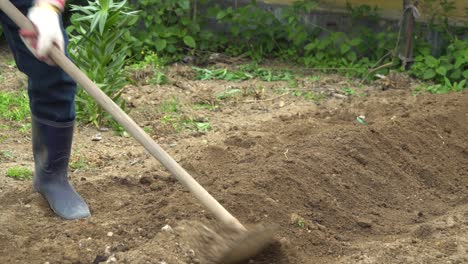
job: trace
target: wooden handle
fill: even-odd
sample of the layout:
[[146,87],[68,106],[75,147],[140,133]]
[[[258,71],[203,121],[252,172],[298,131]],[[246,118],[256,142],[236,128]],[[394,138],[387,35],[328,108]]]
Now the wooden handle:
[[[145,147],[147,151],[165,166],[203,205],[221,221],[226,224],[245,231],[245,227],[220,204],[195,180],[166,152],[149,136],[116,104],[92,81],[57,48],[55,47],[49,52],[49,57],[68,74],[80,85],[84,88],[87,93],[97,101],[107,112],[113,116],[118,123],[124,127],[126,131]],[[16,23],[21,29],[34,30],[34,27],[28,19],[14,6],[7,0],[0,0],[0,9]]]

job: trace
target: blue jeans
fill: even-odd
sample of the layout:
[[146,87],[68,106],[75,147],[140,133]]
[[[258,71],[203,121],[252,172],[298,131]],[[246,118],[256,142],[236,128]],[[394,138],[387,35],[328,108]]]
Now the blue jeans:
[[[0,12],[0,21],[5,36],[13,55],[19,70],[28,76],[28,93],[29,97],[31,114],[38,119],[47,121],[58,122],[68,122],[75,120],[75,106],[74,102],[76,90],[76,83],[62,70],[58,67],[49,65],[35,58],[35,57],[24,44],[18,33],[18,27],[2,12]],[[32,6],[32,0],[12,0],[13,4],[18,7],[23,14],[27,14],[28,9]],[[65,42],[67,48],[68,38],[62,25]]]

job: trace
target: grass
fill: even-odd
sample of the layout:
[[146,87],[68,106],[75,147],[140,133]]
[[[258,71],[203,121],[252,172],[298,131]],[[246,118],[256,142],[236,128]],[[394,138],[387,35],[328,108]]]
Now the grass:
[[5,160],[13,160],[14,158],[14,154],[10,151],[6,150],[2,150],[1,152],[0,150],[0,161]]
[[246,64],[238,67],[238,70],[229,70],[225,68],[211,69],[192,67],[196,72],[196,79],[201,80],[218,80],[237,81],[241,81],[253,79],[257,78],[263,81],[271,82],[278,81],[289,81],[291,82],[295,80],[294,76],[290,71],[284,70],[275,70],[258,67],[258,64]]
[[159,111],[162,113],[177,113],[179,110],[179,102],[177,98],[174,97],[163,101],[162,101],[159,107]]
[[[174,97],[163,101],[162,101],[159,107],[159,112],[164,114],[161,120],[161,124],[170,124],[176,132],[180,132],[184,129],[187,129],[202,132],[207,132],[211,129],[211,125],[209,121],[201,120],[195,120],[188,116],[181,113],[178,99]],[[198,104],[199,107],[208,107],[208,104]],[[147,131],[151,132],[148,128]]]
[[88,162],[85,156],[79,155],[72,158],[69,164],[69,167],[73,170],[80,170],[85,169],[89,167]]
[[207,110],[212,111],[218,108],[219,108],[219,106],[214,104],[211,104],[200,102],[196,103],[191,107],[195,110]]
[[9,92],[0,92],[0,118],[9,121],[22,121],[28,117],[29,117],[29,108],[28,97],[26,92],[13,93]]
[[18,166],[13,166],[15,167],[8,168],[6,172],[6,176],[15,179],[20,180],[24,180],[31,179],[33,174],[32,170],[29,169],[29,168]]
[[345,95],[350,96],[357,94],[355,93],[357,92],[353,89],[349,87],[343,87],[342,90],[343,91]]

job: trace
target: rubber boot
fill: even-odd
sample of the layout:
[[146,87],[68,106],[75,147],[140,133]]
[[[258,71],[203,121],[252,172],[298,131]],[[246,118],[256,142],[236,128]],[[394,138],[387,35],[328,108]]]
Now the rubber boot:
[[32,134],[33,150],[35,165],[35,171],[33,179],[33,186],[35,190],[42,194],[44,198],[48,201],[50,208],[58,215],[63,218],[71,220],[89,217],[90,213],[89,209],[86,203],[70,184],[68,180],[68,166],[71,150],[74,126],[74,122],[60,123],[45,121],[32,117]]

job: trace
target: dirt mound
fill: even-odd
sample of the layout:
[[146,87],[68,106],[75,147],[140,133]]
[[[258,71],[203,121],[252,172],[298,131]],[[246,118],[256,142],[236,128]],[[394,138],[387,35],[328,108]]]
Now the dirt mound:
[[[468,93],[414,96],[407,90],[376,91],[371,89],[371,96],[323,100],[319,106],[301,98],[284,96],[279,99],[253,102],[244,99],[225,104],[217,111],[200,110],[214,125],[212,132],[171,134],[169,130],[157,130],[152,136],[233,214],[244,224],[280,225],[275,242],[270,249],[248,263],[463,263],[468,262],[468,121]],[[40,196],[32,191],[30,181],[17,181],[0,176],[0,263],[209,263],[213,247],[202,246],[221,244],[221,238],[216,235],[216,220],[140,146],[134,140],[102,132],[102,141],[90,140],[97,132],[92,128],[78,127],[74,147],[74,154],[86,157],[87,166],[76,166],[70,174],[74,185],[90,205],[93,217],[78,221],[64,221],[55,217]],[[184,102],[190,102],[199,95],[204,98],[231,84],[185,80],[183,89],[175,85],[157,90],[149,86],[132,90],[137,123],[159,126],[154,105],[174,93]],[[14,165],[31,166],[30,139],[13,129],[3,131],[2,148],[11,152],[15,158],[0,159],[0,174],[4,175],[7,168]]]

